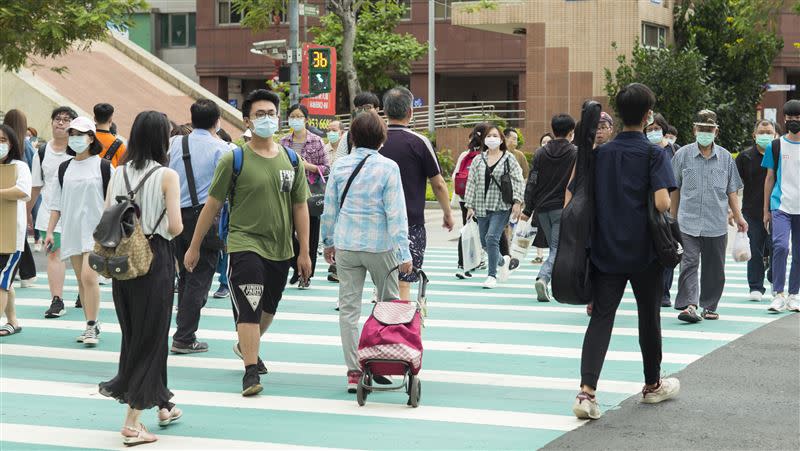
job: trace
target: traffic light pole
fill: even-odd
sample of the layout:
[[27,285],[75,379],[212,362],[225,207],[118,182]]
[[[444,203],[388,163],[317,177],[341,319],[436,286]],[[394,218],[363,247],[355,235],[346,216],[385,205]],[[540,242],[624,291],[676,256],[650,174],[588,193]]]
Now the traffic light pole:
[[298,103],[300,99],[300,66],[301,64],[299,46],[299,0],[289,0],[289,5],[288,9],[290,30],[288,51],[290,56],[290,105]]

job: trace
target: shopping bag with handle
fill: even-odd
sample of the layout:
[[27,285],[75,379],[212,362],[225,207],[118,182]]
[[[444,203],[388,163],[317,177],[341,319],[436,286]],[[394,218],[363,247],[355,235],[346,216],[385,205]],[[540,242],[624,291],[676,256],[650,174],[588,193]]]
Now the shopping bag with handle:
[[475,221],[471,221],[461,229],[461,239],[463,259],[463,270],[470,271],[480,266],[482,249],[480,239],[480,234],[478,226]]

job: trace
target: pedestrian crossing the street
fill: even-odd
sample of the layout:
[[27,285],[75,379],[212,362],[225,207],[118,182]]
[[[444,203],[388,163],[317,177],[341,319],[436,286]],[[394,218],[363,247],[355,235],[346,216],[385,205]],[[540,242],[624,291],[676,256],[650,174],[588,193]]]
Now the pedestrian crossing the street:
[[[456,249],[428,248],[424,269],[430,279],[423,343],[422,397],[419,409],[408,407],[403,392],[374,393],[363,408],[347,392],[336,305],[338,285],[327,282],[322,260],[309,290],[287,287],[272,327],[262,341],[261,354],[270,372],[262,377],[263,395],[250,398],[241,397],[242,362],[231,352],[236,339],[229,299],[209,299],[202,315],[198,339],[209,342],[209,352],[195,355],[169,355],[169,386],[185,416],[167,429],[158,430],[154,410],[143,414],[143,423],[160,438],[150,449],[536,449],[584,423],[571,414],[572,401],[579,388],[581,346],[588,319],[583,306],[536,302],[533,285],[538,266],[527,261],[494,291],[480,288],[486,271],[477,271],[474,278],[461,281],[454,277]],[[0,341],[0,399],[2,403],[0,446],[3,450],[50,449],[121,449],[119,432],[124,406],[97,393],[97,384],[116,375],[120,335],[109,285],[101,286],[100,344],[92,349],[75,342],[85,323],[82,311],[73,307],[78,288],[70,270],[63,290],[68,313],[57,319],[43,318],[50,301],[46,275],[42,270],[34,287],[16,290],[16,304],[22,332]],[[662,308],[663,373],[672,374],[729,342],[784,315],[767,313],[768,301],[749,302],[745,263],[726,262],[727,283],[719,309],[720,319],[689,326],[677,320],[677,310]],[[598,388],[598,400],[605,411],[640,391],[643,379],[634,296],[628,288],[616,318],[615,329]],[[362,323],[370,313],[373,286],[369,282],[364,290]]]

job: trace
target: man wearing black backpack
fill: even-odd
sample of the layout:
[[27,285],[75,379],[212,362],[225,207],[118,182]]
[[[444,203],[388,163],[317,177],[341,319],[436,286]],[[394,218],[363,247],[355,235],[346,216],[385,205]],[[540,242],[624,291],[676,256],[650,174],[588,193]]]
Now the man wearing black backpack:
[[542,264],[535,283],[538,302],[550,302],[549,284],[558,246],[559,232],[566,187],[577,156],[577,148],[572,143],[575,127],[575,120],[567,114],[558,114],[552,118],[551,125],[555,138],[536,151],[525,190],[525,206],[521,220],[525,221],[536,211],[539,225],[544,232],[550,247],[550,251],[547,260]]
[[97,133],[96,135],[103,148],[100,157],[111,162],[112,166],[117,167],[126,152],[126,146],[124,140],[116,135],[115,130],[112,133],[113,121],[114,107],[107,103],[99,103],[94,106],[93,110]]
[[220,110],[212,100],[202,99],[194,103],[190,108],[193,131],[189,135],[173,138],[169,149],[170,167],[179,174],[181,193],[181,211],[184,227],[182,234],[174,239],[175,255],[179,263],[177,329],[173,337],[171,353],[188,354],[208,351],[208,343],[198,341],[195,334],[199,325],[201,310],[207,302],[208,293],[212,283],[222,243],[214,233],[205,240],[199,250],[199,260],[191,272],[183,264],[184,256],[190,245],[199,214],[207,200],[214,172],[222,155],[228,151],[227,144],[216,137],[216,125],[220,117]]

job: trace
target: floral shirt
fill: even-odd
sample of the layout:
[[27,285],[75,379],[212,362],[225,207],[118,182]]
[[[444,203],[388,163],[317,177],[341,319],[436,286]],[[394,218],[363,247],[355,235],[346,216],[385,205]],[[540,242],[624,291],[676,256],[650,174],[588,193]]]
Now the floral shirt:
[[[330,170],[330,163],[329,156],[325,149],[322,139],[313,133],[306,131],[306,141],[301,150],[300,155],[305,162],[318,166],[322,174],[328,174]],[[294,132],[281,139],[281,144],[289,149],[293,148]],[[317,172],[305,171],[309,184],[315,184],[320,175]]]

